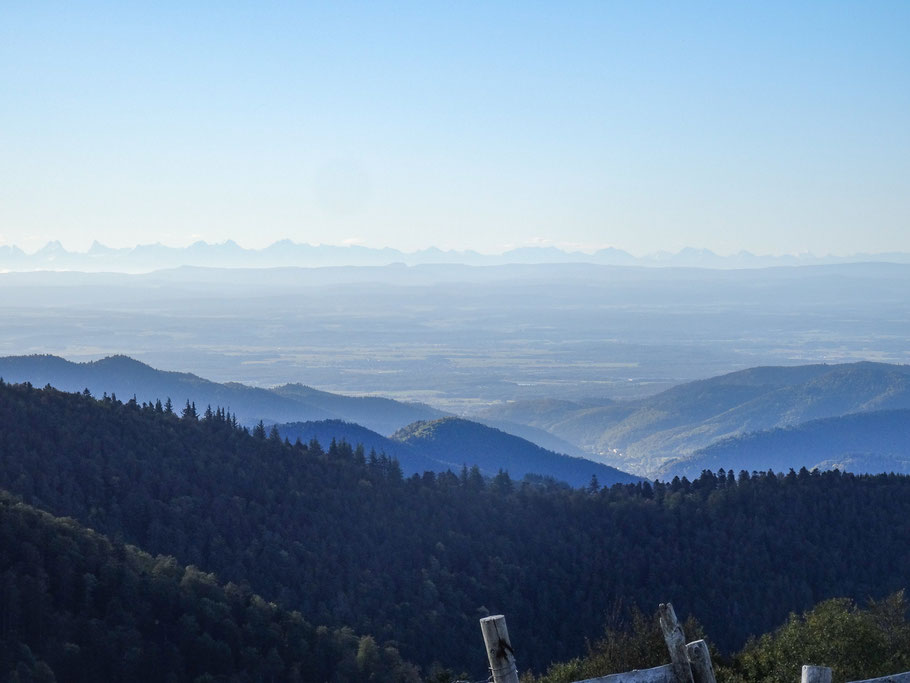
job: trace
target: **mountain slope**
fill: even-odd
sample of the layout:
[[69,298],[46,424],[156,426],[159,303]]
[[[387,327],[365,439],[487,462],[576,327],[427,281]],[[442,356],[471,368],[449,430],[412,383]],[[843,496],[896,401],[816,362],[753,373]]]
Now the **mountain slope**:
[[0,677],[4,680],[125,681],[197,680],[206,676],[237,680],[329,680],[339,675],[375,676],[384,680],[417,681],[415,669],[401,661],[394,649],[383,647],[381,657],[358,662],[358,648],[368,639],[312,627],[297,613],[291,613],[234,584],[220,585],[214,576],[193,567],[182,567],[171,557],[151,555],[111,541],[69,519],[61,519],[27,505],[0,490],[0,660]]
[[362,445],[366,454],[372,449],[398,461],[405,476],[430,472],[460,471],[463,467],[477,465],[483,475],[492,476],[502,469],[518,480],[529,474],[548,476],[575,486],[588,486],[594,473],[602,485],[638,482],[639,478],[584,458],[572,457],[546,450],[529,441],[482,424],[456,418],[444,418],[434,421],[420,421],[403,428],[388,438],[359,425],[337,420],[330,420],[277,424],[280,437],[307,443],[313,438],[322,444],[343,440],[351,446]]
[[863,473],[894,472],[910,473],[910,409],[861,413],[809,421],[795,426],[757,432],[721,440],[685,458],[667,463],[660,473],[662,478],[677,476],[698,477],[704,468],[715,472],[720,468],[735,471],[786,471],[791,468],[840,467],[852,472]]
[[158,370],[126,356],[112,356],[97,361],[74,363],[53,355],[0,357],[0,377],[9,382],[29,382],[36,386],[50,385],[64,391],[81,391],[87,387],[94,395],[115,394],[123,400],[135,395],[139,401],[152,402],[170,397],[178,411],[187,400],[195,402],[200,413],[208,405],[229,408],[242,424],[252,425],[261,420],[268,422],[285,422],[305,420],[340,419],[355,421],[377,431],[388,433],[417,419],[435,419],[443,413],[421,404],[410,404],[377,397],[349,397],[316,390],[302,385],[287,385],[270,390],[233,383],[221,384],[204,379],[193,374]]
[[[498,611],[520,625],[522,660],[530,670],[584,653],[586,638],[603,628],[604,606],[622,600],[645,609],[670,598],[682,619],[694,612],[721,648],[731,649],[826,596],[881,597],[905,585],[910,549],[905,522],[910,516],[910,476],[861,477],[835,472],[735,478],[709,475],[692,482],[637,484],[590,490],[559,487],[446,473],[403,478],[391,461],[362,459],[351,448],[324,449],[285,445],[280,438],[259,438],[232,427],[219,412],[201,419],[179,418],[149,406],[0,383],[0,486],[55,514],[70,516],[108,536],[210,571],[302,613],[310,622],[372,634],[379,641],[396,640],[403,656],[426,667],[437,661],[480,676],[486,666],[482,645],[478,645],[477,618]],[[862,562],[844,562],[848,554],[863,558]]]
[[482,418],[470,417],[470,420],[524,439],[547,450],[566,455],[588,459],[592,459],[591,454],[585,452],[577,446],[542,429],[519,423],[506,420],[491,420]]
[[521,438],[476,422],[458,418],[444,418],[434,421],[415,423],[396,432],[391,438],[412,448],[427,457],[432,458],[457,471],[464,465],[477,465],[482,473],[494,476],[501,468],[515,478],[521,478],[528,474],[540,474],[553,477],[576,487],[588,485],[594,475],[602,485],[638,482],[640,478],[591,460],[554,453]]
[[910,366],[862,362],[842,365],[813,365],[790,367],[759,367],[681,385],[647,398],[595,406],[550,403],[543,412],[536,403],[527,407],[526,417],[521,417],[524,406],[517,404],[491,408],[483,414],[486,418],[506,417],[542,428],[595,454],[615,466],[639,473],[655,473],[666,461],[684,456],[723,438],[749,432],[796,424],[809,420],[866,411],[910,408]]

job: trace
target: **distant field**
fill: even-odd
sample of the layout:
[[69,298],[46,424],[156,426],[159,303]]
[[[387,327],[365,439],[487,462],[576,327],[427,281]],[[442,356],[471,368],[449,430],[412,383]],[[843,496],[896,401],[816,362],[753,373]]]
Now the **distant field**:
[[264,386],[297,381],[340,393],[372,393],[424,401],[456,411],[503,400],[538,398],[635,397],[654,393],[677,383],[758,365],[867,360],[910,363],[910,265],[863,264],[733,271],[629,268],[581,265],[470,267],[454,266],[249,270],[180,269],[145,275],[26,273],[0,275],[0,355],[55,353],[77,361],[122,352],[164,369],[191,371],[217,381],[233,380]]

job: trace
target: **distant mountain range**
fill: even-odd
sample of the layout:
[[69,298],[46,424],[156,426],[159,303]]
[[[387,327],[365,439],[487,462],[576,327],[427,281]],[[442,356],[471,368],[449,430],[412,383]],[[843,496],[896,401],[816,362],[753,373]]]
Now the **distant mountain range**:
[[140,402],[171,399],[178,413],[187,400],[194,402],[201,413],[207,405],[229,409],[242,424],[252,425],[262,419],[266,423],[332,419],[356,422],[377,432],[389,434],[417,420],[436,419],[447,414],[426,405],[397,401],[386,398],[370,396],[351,397],[322,391],[299,384],[290,384],[269,389],[253,387],[233,382],[221,384],[201,378],[193,374],[158,370],[126,356],[112,356],[93,362],[74,363],[54,355],[0,357],[0,377],[9,382],[29,382],[38,387],[48,384],[65,391],[82,391],[87,387],[94,396],[113,393],[123,401],[135,395]]
[[442,472],[448,470],[458,473],[462,468],[477,465],[482,474],[493,477],[501,470],[508,472],[513,479],[520,479],[529,474],[548,476],[576,487],[587,486],[594,475],[602,487],[619,483],[638,483],[641,478],[591,460],[557,453],[543,448],[525,439],[479,423],[459,418],[448,417],[430,421],[419,421],[405,427],[388,438],[357,425],[336,420],[301,422],[278,425],[279,433],[292,442],[299,438],[304,444],[315,438],[325,448],[333,440],[362,445],[367,453],[372,449],[398,460],[405,475],[430,471]]
[[546,430],[584,449],[606,463],[624,470],[646,475],[665,473],[664,466],[668,461],[684,458],[722,439],[752,432],[796,425],[813,420],[862,412],[910,409],[910,366],[862,362],[842,365],[810,365],[790,367],[759,367],[680,385],[640,400],[593,403],[565,401],[540,401],[514,402],[492,407],[481,412],[481,417],[519,422]]
[[810,265],[864,262],[910,263],[910,254],[901,252],[863,253],[848,256],[784,255],[758,255],[744,251],[723,257],[707,249],[685,248],[675,253],[662,251],[638,257],[620,249],[606,248],[594,252],[566,251],[553,247],[526,247],[509,250],[501,254],[483,254],[470,250],[460,251],[431,248],[410,252],[389,248],[372,248],[356,245],[346,246],[301,244],[285,239],[262,249],[245,249],[232,240],[214,244],[200,241],[184,248],[153,244],[122,248],[111,248],[96,242],[85,252],[68,251],[59,241],[52,241],[30,254],[15,246],[0,246],[0,270],[18,271],[41,270],[58,270],[140,272],[183,266],[260,268],[294,266],[379,266],[397,263],[412,265],[449,263],[481,265],[548,263],[586,263],[627,266],[663,266],[713,268],[750,268],[793,265]]

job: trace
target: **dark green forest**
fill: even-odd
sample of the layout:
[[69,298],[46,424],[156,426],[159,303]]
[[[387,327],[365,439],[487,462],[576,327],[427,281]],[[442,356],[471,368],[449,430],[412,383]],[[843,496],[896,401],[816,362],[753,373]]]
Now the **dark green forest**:
[[6,384],[0,386],[0,487],[54,515],[71,517],[111,539],[113,549],[132,544],[153,555],[173,555],[178,565],[192,565],[301,615],[300,619],[393,648],[428,673],[435,663],[482,678],[486,665],[477,619],[490,613],[506,613],[521,667],[541,672],[553,661],[570,659],[586,652],[586,640],[600,633],[618,600],[650,612],[657,603],[671,600],[682,618],[695,615],[719,650],[729,652],[784,622],[791,611],[802,611],[829,597],[881,598],[905,586],[910,557],[910,478],[897,475],[855,476],[838,472],[704,473],[697,479],[573,489],[538,476],[517,482],[504,473],[486,480],[477,469],[403,477],[396,461],[346,444],[287,443],[274,431],[241,429],[224,409],[150,404]]
[[403,662],[393,646],[380,647],[370,636],[358,637],[349,629],[314,628],[297,612],[289,612],[250,592],[246,585],[220,585],[214,576],[195,567],[181,567],[171,556],[152,557],[131,546],[115,543],[69,519],[57,518],[0,494],[0,681],[85,681],[287,681],[350,680],[418,681],[416,668]]

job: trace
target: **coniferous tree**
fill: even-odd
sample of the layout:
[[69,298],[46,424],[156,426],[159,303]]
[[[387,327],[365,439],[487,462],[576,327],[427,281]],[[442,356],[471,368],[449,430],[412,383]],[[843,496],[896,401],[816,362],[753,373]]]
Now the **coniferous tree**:
[[181,417],[185,420],[191,420],[195,421],[199,419],[196,411],[195,402],[191,403],[188,398],[182,413]]

